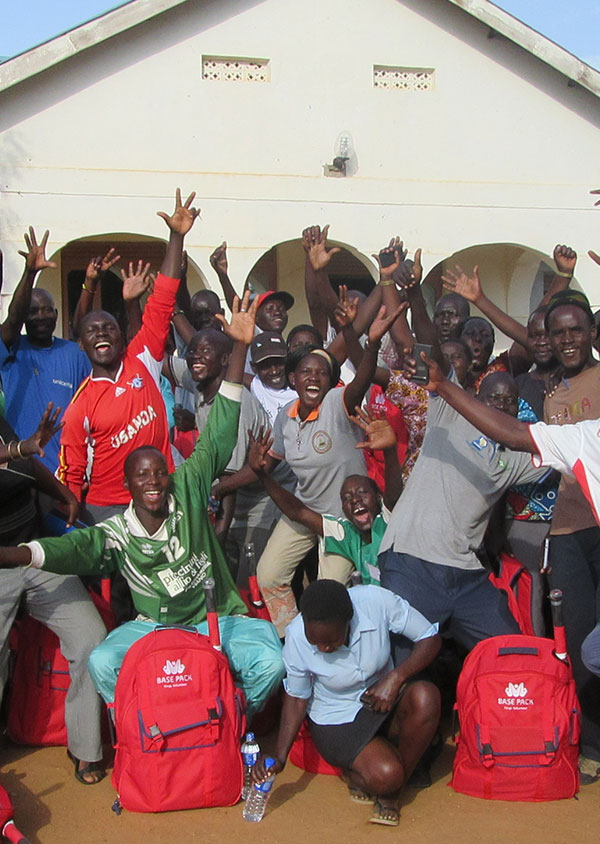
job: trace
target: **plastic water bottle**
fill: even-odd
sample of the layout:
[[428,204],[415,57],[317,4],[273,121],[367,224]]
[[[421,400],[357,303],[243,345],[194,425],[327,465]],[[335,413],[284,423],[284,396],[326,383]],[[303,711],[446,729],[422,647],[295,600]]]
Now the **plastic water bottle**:
[[[264,816],[266,805],[270,795],[275,777],[274,773],[263,782],[254,784],[246,801],[243,811],[243,818],[248,821],[255,822],[260,822]],[[267,770],[275,765],[275,760],[268,756],[265,760],[265,767]]]
[[258,742],[256,741],[254,733],[248,732],[241,749],[244,768],[244,776],[242,794],[242,799],[246,800],[251,792],[252,786],[252,770],[258,758],[260,750]]

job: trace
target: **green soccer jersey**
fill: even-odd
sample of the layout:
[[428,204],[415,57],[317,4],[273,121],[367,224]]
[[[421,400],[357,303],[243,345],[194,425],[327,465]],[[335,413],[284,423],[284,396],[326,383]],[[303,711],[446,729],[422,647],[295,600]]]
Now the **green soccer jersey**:
[[361,532],[348,520],[327,515],[323,515],[323,523],[324,549],[326,553],[337,554],[349,559],[361,575],[363,584],[368,585],[380,585],[380,574],[378,566],[378,555],[380,543],[387,526],[389,512],[384,507],[382,513],[376,516],[371,529],[371,543],[366,543]]
[[212,407],[207,425],[189,458],[171,476],[169,515],[157,533],[149,535],[137,518],[132,502],[124,515],[114,516],[92,527],[74,531],[59,538],[43,538],[27,545],[32,548],[33,564],[59,574],[107,574],[119,568],[130,586],[135,607],[139,613],[160,623],[196,624],[207,618],[202,583],[208,577],[213,577],[219,615],[246,614],[247,610],[235,586],[207,513],[207,506],[211,484],[225,469],[238,438],[239,402],[223,396],[234,392],[233,385],[224,384]]

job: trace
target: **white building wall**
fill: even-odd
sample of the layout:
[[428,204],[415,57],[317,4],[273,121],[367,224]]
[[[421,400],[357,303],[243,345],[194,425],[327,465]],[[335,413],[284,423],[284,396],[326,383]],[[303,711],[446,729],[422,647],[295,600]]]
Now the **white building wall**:
[[[399,233],[411,249],[422,246],[426,269],[456,251],[478,244],[507,243],[527,246],[549,257],[556,242],[571,243],[581,254],[598,244],[598,217],[587,193],[597,172],[600,101],[503,38],[488,38],[488,28],[443,0],[275,0],[208,3],[193,0],[0,94],[1,159],[3,163],[2,208],[6,298],[20,274],[22,234],[28,225],[51,229],[50,253],[72,240],[103,232],[140,232],[163,238],[167,230],[154,212],[171,207],[174,186],[197,190],[202,213],[186,244],[191,257],[213,281],[207,258],[215,245],[227,238],[232,279],[239,288],[255,262],[271,245],[298,237],[305,224],[330,222],[332,236],[368,255]],[[202,54],[270,59],[270,83],[209,82],[201,79]],[[435,68],[435,89],[424,92],[376,90],[372,80],[373,64]],[[323,163],[332,160],[334,140],[343,129],[353,133],[358,162],[357,173],[347,178],[324,178]],[[577,278],[596,305],[600,304],[596,267],[586,258],[581,258]],[[507,295],[498,279],[489,291],[494,299]]]

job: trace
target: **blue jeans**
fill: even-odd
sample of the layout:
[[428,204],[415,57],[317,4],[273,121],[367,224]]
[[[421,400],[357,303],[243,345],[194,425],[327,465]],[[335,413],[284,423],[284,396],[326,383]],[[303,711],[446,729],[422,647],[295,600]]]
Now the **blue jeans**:
[[[248,717],[259,711],[269,697],[282,681],[285,672],[281,654],[282,647],[274,626],[268,621],[240,616],[226,616],[218,618],[223,652],[227,655],[236,684],[242,688],[246,696]],[[89,663],[89,671],[95,687],[106,703],[113,703],[116,681],[122,662],[129,647],[146,634],[153,631],[157,625],[147,621],[132,621],[122,625],[111,632],[102,643],[91,652]],[[195,626],[199,633],[206,635],[208,631],[207,621]]]

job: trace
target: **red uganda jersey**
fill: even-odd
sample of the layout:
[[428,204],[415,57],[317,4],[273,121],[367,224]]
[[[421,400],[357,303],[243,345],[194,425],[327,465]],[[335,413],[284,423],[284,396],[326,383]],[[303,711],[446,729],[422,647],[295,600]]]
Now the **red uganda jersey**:
[[142,326],[127,348],[115,381],[105,377],[96,378],[89,376],[83,381],[65,412],[60,447],[57,476],[81,501],[83,481],[88,481],[87,503],[95,505],[129,504],[131,496],[123,484],[125,459],[135,449],[144,445],[154,446],[165,455],[170,473],[174,471],[166,412],[159,385],[163,356],[179,280],[159,274],[143,313]]

